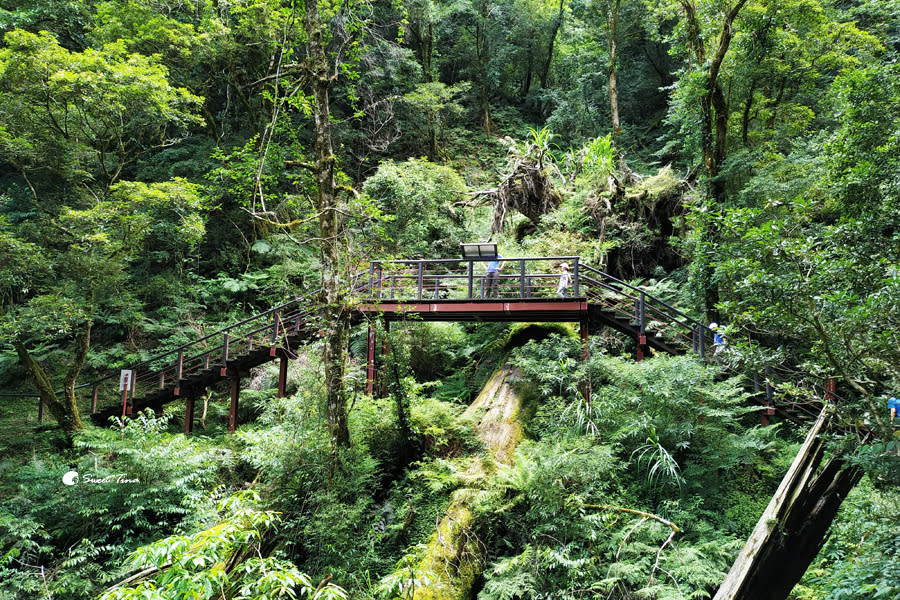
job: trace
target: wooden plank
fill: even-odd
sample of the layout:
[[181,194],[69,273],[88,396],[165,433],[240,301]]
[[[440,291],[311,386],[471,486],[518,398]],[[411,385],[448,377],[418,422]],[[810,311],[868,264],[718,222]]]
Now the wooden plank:
[[792,464],[737,558],[713,600],[732,600],[740,597],[746,579],[754,570],[755,562],[778,529],[778,525],[787,513],[814,473],[821,458],[822,442],[818,437],[827,422],[826,407],[820,413]]

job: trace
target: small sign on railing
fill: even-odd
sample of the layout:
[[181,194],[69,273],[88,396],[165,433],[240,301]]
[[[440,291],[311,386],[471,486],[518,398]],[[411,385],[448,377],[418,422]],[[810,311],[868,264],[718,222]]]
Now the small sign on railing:
[[134,386],[134,370],[121,370],[120,375],[119,387],[119,391],[129,391],[133,390]]

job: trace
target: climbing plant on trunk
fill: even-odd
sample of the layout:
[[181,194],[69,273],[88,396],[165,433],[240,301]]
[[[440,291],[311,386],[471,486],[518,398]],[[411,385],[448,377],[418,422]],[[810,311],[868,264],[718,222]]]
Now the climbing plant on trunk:
[[315,129],[315,150],[316,208],[318,215],[322,289],[321,294],[324,362],[328,420],[333,447],[348,446],[350,441],[347,420],[346,393],[343,382],[347,356],[346,345],[349,326],[349,311],[346,301],[345,282],[341,280],[342,216],[339,208],[335,180],[335,159],[332,143],[329,91],[334,80],[330,72],[323,39],[323,24],[320,18],[317,2],[307,0],[303,23],[308,42],[308,67],[314,103],[313,114]]

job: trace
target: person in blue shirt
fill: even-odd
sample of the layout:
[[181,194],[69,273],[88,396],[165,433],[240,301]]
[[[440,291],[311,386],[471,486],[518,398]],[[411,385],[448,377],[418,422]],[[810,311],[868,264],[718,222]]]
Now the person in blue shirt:
[[484,295],[489,298],[498,296],[498,291],[497,291],[499,272],[501,268],[502,256],[498,254],[495,258],[487,262],[486,267],[487,274],[486,278]]
[[718,331],[718,324],[714,322],[709,324],[709,329],[713,331],[713,342],[716,353],[724,347],[726,341],[724,335]]
[[891,424],[892,424],[900,411],[900,399],[894,397],[888,398],[888,406],[890,413]]

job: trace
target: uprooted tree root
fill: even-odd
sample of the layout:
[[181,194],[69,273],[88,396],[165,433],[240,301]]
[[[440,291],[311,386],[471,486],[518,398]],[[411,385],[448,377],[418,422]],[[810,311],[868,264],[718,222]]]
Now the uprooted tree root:
[[536,225],[542,216],[552,211],[562,203],[562,196],[556,189],[546,165],[541,161],[526,156],[515,161],[511,173],[505,177],[497,187],[476,192],[473,200],[493,205],[494,210],[493,214],[492,233],[500,232],[504,227],[508,213],[512,210],[518,211]]

